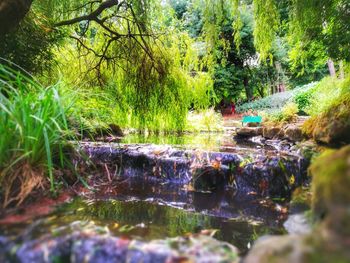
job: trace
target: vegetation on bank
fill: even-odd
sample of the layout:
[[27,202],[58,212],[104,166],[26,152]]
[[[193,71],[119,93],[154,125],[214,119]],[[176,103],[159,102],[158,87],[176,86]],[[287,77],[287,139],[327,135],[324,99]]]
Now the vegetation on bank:
[[299,107],[311,117],[304,125],[303,128],[304,133],[309,137],[314,139],[319,142],[334,146],[337,145],[341,145],[350,143],[349,131],[350,127],[350,78],[348,74],[344,79],[332,77],[325,78],[311,89],[302,93],[297,96],[296,101]]
[[20,204],[33,191],[39,189],[46,189],[49,184],[50,191],[54,192],[57,188],[57,182],[55,179],[54,171],[57,166],[64,167],[66,163],[63,151],[69,131],[66,117],[67,107],[63,106],[62,99],[59,93],[59,84],[48,87],[41,86],[33,77],[4,65],[0,65],[0,151],[0,192],[3,197],[3,206],[5,207],[13,203]]

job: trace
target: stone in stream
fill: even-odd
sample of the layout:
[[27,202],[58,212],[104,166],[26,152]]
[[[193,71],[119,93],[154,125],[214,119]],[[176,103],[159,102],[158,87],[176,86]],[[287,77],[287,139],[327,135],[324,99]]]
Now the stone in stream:
[[239,137],[246,138],[253,137],[261,135],[263,131],[261,127],[242,127],[236,131],[237,136]]
[[288,125],[287,127],[286,125],[284,132],[285,138],[289,140],[290,141],[296,142],[301,141],[304,139],[303,134],[301,128],[295,125]]
[[264,127],[263,130],[263,137],[267,138],[268,139],[277,139],[275,138],[282,139],[284,136],[284,132],[282,128],[278,127]]
[[105,230],[90,224],[86,229],[80,228],[76,222],[72,233],[68,234],[65,233],[71,231],[70,226],[61,228],[59,232],[54,235],[48,234],[40,238],[25,242],[18,247],[14,247],[7,253],[12,253],[12,259],[17,262],[22,263],[70,262],[75,263],[96,263],[141,262],[145,263],[180,262],[184,261],[189,262],[238,262],[238,252],[236,248],[228,243],[219,241],[209,236],[201,235],[191,235],[184,237],[169,238],[162,240],[155,240],[147,242],[116,237],[112,236]]
[[218,167],[209,166],[206,166],[198,168],[193,172],[193,185],[195,190],[198,191],[211,191],[216,190],[220,188],[223,188],[225,184],[225,173]]
[[[179,185],[179,187],[193,183],[204,191],[217,188],[223,184],[226,187],[233,187],[244,195],[250,192],[255,192],[263,196],[283,197],[288,196],[294,188],[302,183],[306,176],[306,168],[304,166],[302,157],[295,155],[282,155],[276,150],[270,152],[257,149],[243,149],[232,152],[209,152],[179,149],[168,146],[164,147],[152,145],[130,145],[104,144],[93,144],[89,143],[82,147],[95,165],[100,165],[105,172],[105,165],[111,168],[110,174],[120,174],[121,177],[137,177],[160,182],[165,182]],[[213,163],[219,163],[220,169],[218,170],[213,169]],[[196,175],[201,174],[201,180],[196,181]]]

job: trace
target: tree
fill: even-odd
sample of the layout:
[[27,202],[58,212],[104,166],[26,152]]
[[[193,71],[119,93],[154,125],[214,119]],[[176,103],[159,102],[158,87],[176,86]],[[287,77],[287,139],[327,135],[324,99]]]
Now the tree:
[[[70,37],[77,41],[78,45],[83,48],[87,52],[92,53],[99,58],[98,62],[91,68],[96,69],[99,78],[101,75],[101,66],[105,63],[113,63],[118,64],[121,60],[130,62],[137,66],[139,61],[139,71],[140,77],[147,77],[151,71],[156,71],[161,79],[166,73],[166,66],[163,60],[155,56],[153,48],[159,36],[163,32],[154,32],[156,27],[152,25],[152,16],[155,12],[155,7],[152,1],[122,0],[110,0],[98,1],[93,0],[75,5],[72,11],[68,16],[72,18],[57,22],[55,27],[78,25],[78,30],[73,31]],[[97,37],[97,33],[104,42],[100,45],[94,45],[94,41]]]
[[0,36],[1,36],[9,32],[19,24],[19,23],[25,16],[28,12],[30,8],[33,1],[34,0],[0,0]]

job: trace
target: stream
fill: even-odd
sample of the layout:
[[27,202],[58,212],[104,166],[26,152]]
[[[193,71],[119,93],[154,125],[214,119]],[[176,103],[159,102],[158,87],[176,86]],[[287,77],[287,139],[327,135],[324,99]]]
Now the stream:
[[[217,240],[234,247],[229,251],[243,257],[252,246],[255,240],[264,235],[287,233],[284,224],[288,217],[290,192],[305,181],[306,165],[303,164],[303,158],[294,151],[291,143],[276,141],[266,141],[259,138],[247,141],[234,141],[231,137],[224,134],[199,134],[193,135],[157,137],[141,137],[137,135],[126,136],[120,143],[98,143],[82,142],[81,146],[98,169],[90,176],[100,180],[94,191],[84,191],[71,201],[58,207],[52,213],[23,222],[9,225],[0,224],[0,258],[5,262],[81,262],[79,259],[90,253],[89,245],[104,255],[96,253],[83,261],[90,262],[122,262],[128,258],[135,262],[148,255],[150,259],[143,262],[164,262],[157,257],[161,254],[166,259],[193,255],[179,245],[170,247],[160,241],[180,237],[192,237],[210,236],[210,241],[205,240],[205,247],[218,246]],[[233,262],[235,258],[227,255],[227,250],[214,249],[218,255],[216,259],[205,261],[205,255],[194,256],[195,261],[201,262]],[[153,249],[142,249],[143,256],[130,251],[130,241],[136,242],[138,249],[158,241]],[[126,251],[123,255],[115,255],[115,250]],[[110,239],[117,248],[111,249]],[[95,261],[98,254],[102,261]],[[191,249],[192,245],[185,245],[186,249]],[[120,261],[112,260],[114,256]],[[102,242],[100,236],[105,237]]]

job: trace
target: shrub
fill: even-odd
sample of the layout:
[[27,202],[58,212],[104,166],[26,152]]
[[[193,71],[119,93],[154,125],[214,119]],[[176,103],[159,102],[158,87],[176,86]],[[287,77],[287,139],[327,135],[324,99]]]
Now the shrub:
[[290,102],[282,108],[282,120],[288,122],[294,120],[294,119],[298,112],[298,105],[293,102]]
[[39,84],[31,77],[2,65],[0,65],[0,178],[0,186],[4,199],[3,203],[4,207],[12,203],[20,204],[34,189],[40,188],[44,188],[49,182],[51,191],[55,191],[55,183],[53,171],[55,165],[53,160],[56,158],[60,160],[60,165],[64,163],[62,151],[65,141],[64,136],[67,131],[67,124],[65,116],[66,109],[62,107],[61,100],[56,86],[45,88]]
[[298,112],[298,105],[293,102],[289,102],[280,110],[278,111],[270,112],[265,118],[268,120],[275,122],[290,122],[294,120]]
[[298,94],[308,92],[308,91],[313,89],[316,83],[311,83],[306,85],[295,88],[295,89],[284,92],[278,93],[272,95],[252,102],[246,103],[238,107],[237,108],[237,112],[244,112],[250,110],[254,110],[264,111],[268,113],[274,113],[279,110],[280,110],[289,102],[293,102],[294,100],[298,95]]
[[338,78],[327,77],[322,80],[316,85],[309,101],[309,106],[305,108],[306,113],[312,116],[318,115],[325,111],[329,108],[340,95],[342,91],[342,83],[345,83],[346,81],[339,80]]
[[297,105],[299,113],[304,114],[306,109],[311,105],[311,99],[313,94],[313,90],[308,90],[304,92],[302,92],[300,93],[295,96],[294,100]]

